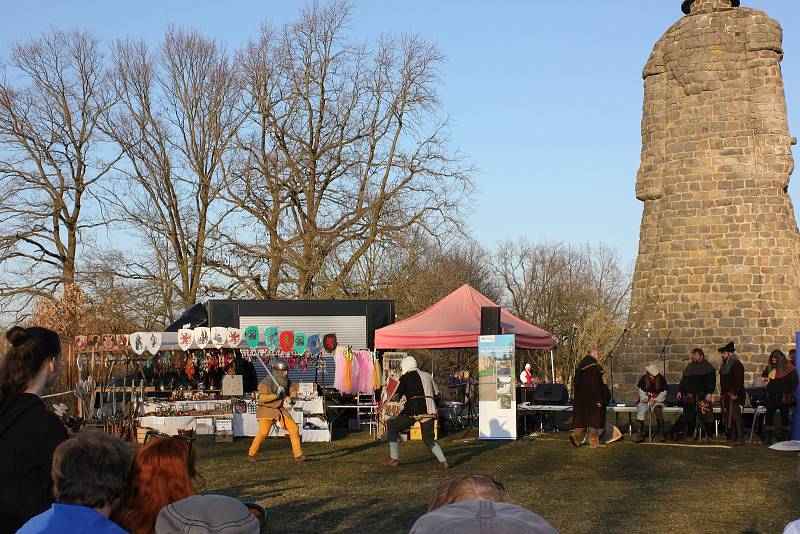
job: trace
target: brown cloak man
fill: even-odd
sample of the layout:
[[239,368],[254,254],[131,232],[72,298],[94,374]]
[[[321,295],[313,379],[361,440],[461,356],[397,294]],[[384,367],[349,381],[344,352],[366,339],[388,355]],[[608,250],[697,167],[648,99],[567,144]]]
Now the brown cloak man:
[[594,357],[587,355],[582,359],[577,368],[574,379],[573,427],[578,428],[590,427],[595,428],[605,428],[606,411],[604,395],[604,387],[602,369],[598,362]]

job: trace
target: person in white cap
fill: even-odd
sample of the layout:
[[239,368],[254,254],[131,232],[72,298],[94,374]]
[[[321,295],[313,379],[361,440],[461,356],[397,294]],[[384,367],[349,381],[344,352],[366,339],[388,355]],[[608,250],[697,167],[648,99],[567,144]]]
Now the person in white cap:
[[639,400],[637,407],[637,432],[633,440],[638,443],[644,441],[646,436],[645,429],[645,417],[648,412],[652,412],[656,419],[657,430],[655,438],[660,441],[664,439],[663,409],[668,389],[668,385],[665,378],[654,364],[650,363],[645,368],[646,372],[640,379],[637,385],[638,388]]
[[401,368],[402,374],[394,398],[406,397],[404,408],[399,415],[388,420],[387,425],[387,434],[390,452],[390,457],[384,461],[385,465],[392,467],[399,465],[399,434],[406,431],[419,421],[423,441],[430,449],[438,461],[440,468],[447,469],[448,465],[444,454],[440,446],[435,440],[435,432],[434,423],[437,413],[436,404],[434,398],[439,392],[430,374],[419,370],[415,358],[407,355],[401,362]]

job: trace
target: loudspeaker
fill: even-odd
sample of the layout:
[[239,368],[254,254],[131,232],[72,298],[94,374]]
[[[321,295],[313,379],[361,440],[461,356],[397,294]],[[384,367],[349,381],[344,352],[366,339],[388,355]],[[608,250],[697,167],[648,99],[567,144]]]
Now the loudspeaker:
[[750,400],[750,405],[754,408],[765,405],[766,401],[767,391],[766,387],[756,387],[752,388],[746,388],[747,395]]
[[569,403],[568,390],[564,384],[543,383],[536,386],[533,391],[533,404],[546,405],[565,405]]
[[677,397],[679,390],[679,384],[669,384],[667,394],[665,400],[665,406],[675,406],[679,404]]
[[500,334],[500,307],[481,307],[481,318],[480,335],[496,335]]

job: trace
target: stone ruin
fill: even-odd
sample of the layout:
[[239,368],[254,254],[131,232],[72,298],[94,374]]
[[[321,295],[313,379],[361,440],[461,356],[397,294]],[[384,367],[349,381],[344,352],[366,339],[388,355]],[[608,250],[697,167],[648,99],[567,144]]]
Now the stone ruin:
[[780,64],[782,57],[782,27],[762,11],[740,7],[737,0],[688,0],[682,3],[685,15],[658,40],[643,71],[644,87],[641,164],[636,179],[636,197],[644,203],[627,330],[616,351],[614,377],[620,389],[615,398],[634,399],[635,386],[647,362],[657,361],[669,334],[665,354],[668,383],[677,383],[693,347],[701,347],[717,369],[721,360],[716,349],[732,339],[745,366],[747,387],[753,384],[773,348],[786,351],[794,346],[795,331],[800,330],[800,239],[787,186],[794,167]]

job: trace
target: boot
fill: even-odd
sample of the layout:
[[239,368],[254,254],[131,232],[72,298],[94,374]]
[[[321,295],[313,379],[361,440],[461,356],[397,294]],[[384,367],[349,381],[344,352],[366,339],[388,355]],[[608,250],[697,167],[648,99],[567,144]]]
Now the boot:
[[740,417],[738,420],[733,420],[733,431],[735,435],[735,438],[731,444],[734,446],[742,446],[745,444],[744,439],[744,435],[743,422]]
[[595,432],[591,432],[588,436],[589,446],[590,449],[602,448],[606,448],[606,444],[600,443],[598,436]]
[[644,426],[645,426],[644,421],[637,420],[637,431],[633,437],[634,442],[639,443],[643,442],[645,439],[646,433],[645,435]]
[[765,444],[769,446],[775,443],[774,427],[772,426],[765,426]]
[[664,422],[663,418],[658,418],[656,421],[656,432],[654,437],[655,441],[660,442],[665,441],[664,428]]

